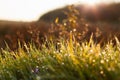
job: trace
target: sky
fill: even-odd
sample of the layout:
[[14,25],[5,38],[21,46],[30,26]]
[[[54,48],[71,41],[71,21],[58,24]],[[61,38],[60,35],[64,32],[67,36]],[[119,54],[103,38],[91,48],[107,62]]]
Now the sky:
[[[68,5],[75,3],[86,3],[90,5],[93,5],[94,3],[98,3],[102,1],[109,2],[114,0],[0,0],[0,20],[5,20],[20,21],[34,21],[38,19],[41,15],[49,11],[63,6]],[[120,2],[120,0],[115,0],[113,1]]]

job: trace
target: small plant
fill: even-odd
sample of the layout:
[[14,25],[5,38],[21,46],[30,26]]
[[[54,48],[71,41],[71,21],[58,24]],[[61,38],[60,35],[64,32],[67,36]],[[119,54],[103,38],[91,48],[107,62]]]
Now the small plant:
[[84,18],[81,16],[80,17],[80,12],[76,9],[74,5],[69,6],[67,8],[68,10],[64,12],[66,14],[67,18],[68,19],[63,19],[61,24],[61,22],[59,22],[59,18],[58,17],[55,19],[55,23],[53,23],[51,29],[50,28],[51,33],[50,31],[51,35],[51,38],[52,36],[53,40],[57,40],[55,39],[59,40],[60,38],[69,39],[69,38],[71,31],[73,36],[74,34],[74,38],[77,40],[78,40],[82,41],[84,36],[85,36],[85,34],[87,31],[87,26],[85,26],[85,22],[86,22]]

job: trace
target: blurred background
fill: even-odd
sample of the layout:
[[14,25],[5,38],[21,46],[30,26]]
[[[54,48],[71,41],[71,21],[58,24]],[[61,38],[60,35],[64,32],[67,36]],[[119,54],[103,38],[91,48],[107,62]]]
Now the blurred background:
[[[76,39],[77,41],[81,42],[85,40],[89,41],[91,35],[92,33],[94,37],[94,41],[97,43],[102,44],[109,41],[114,39],[114,36],[117,36],[120,41],[120,0],[0,0],[0,48],[6,48],[6,42],[12,50],[14,50],[18,48],[18,39],[22,44],[26,43],[26,44],[32,41],[37,45],[35,46],[40,46],[46,39],[50,39],[53,38],[53,40],[59,41],[59,38],[63,37],[67,39],[69,39],[70,32],[73,31]],[[73,4],[75,5],[73,7],[72,3]]]

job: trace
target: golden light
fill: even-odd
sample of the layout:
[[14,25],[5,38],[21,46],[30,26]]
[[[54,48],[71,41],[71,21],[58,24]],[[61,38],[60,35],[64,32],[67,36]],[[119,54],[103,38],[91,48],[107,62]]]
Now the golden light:
[[90,5],[92,5],[90,6],[96,5],[96,4],[101,2],[101,0],[81,0],[79,1],[85,4]]

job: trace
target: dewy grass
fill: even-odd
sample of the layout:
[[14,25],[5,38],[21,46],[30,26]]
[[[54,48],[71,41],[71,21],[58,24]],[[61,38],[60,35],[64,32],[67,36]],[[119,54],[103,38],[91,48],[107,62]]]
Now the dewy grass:
[[[15,51],[9,51],[9,49],[3,50],[2,51],[0,57],[0,80],[120,80],[120,44],[116,37],[116,39],[117,45],[113,46],[112,42],[111,42],[107,44],[103,47],[100,47],[100,45],[93,42],[92,39],[88,42],[78,43],[70,37],[70,40],[66,41],[63,38],[57,45],[53,43],[55,42],[46,42],[42,45],[41,49],[37,49],[34,45],[30,44],[28,48],[25,44],[26,50],[21,47],[19,47],[19,49]],[[47,43],[47,47],[46,45]]]

